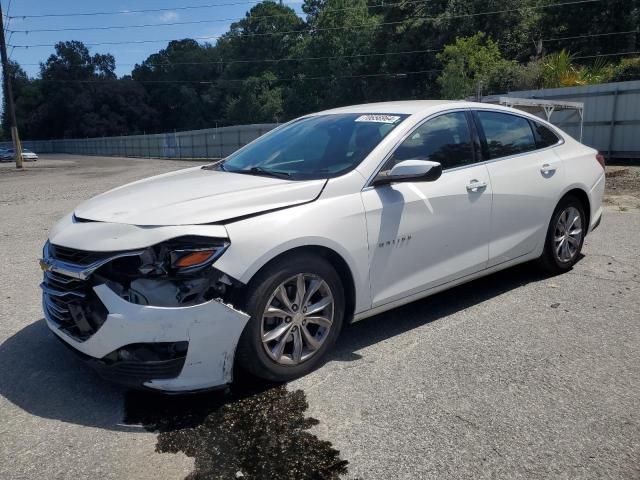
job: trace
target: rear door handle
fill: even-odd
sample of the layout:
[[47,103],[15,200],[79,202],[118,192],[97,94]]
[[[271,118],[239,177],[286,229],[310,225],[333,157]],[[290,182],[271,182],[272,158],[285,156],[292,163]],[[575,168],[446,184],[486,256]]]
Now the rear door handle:
[[540,170],[542,174],[548,174],[556,171],[556,167],[550,164],[546,163],[544,164],[543,164]]
[[467,191],[475,193],[486,188],[487,187],[487,183],[476,180],[472,180],[466,187]]

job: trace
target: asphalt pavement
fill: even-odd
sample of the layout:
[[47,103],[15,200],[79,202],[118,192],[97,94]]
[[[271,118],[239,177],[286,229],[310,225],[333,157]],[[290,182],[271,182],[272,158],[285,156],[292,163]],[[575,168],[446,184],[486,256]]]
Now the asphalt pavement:
[[640,479],[640,210],[608,206],[601,226],[585,240],[584,257],[569,274],[548,278],[527,265],[508,270],[346,327],[329,361],[319,370],[282,388],[243,383],[228,395],[220,393],[185,398],[133,393],[102,381],[53,338],[42,321],[37,260],[51,225],[83,200],[125,182],[199,163],[178,161],[67,156],[45,157],[21,173],[8,164],[0,167],[0,479],[78,479],[275,478],[289,471],[287,478],[434,479],[468,478],[535,479]]

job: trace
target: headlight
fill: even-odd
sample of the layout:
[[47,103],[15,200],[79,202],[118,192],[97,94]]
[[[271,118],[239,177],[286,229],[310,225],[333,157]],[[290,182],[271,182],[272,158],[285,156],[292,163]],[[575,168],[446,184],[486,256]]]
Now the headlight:
[[224,252],[230,245],[229,240],[204,237],[189,236],[170,240],[149,248],[147,252],[142,256],[142,264],[137,271],[146,275],[186,274],[198,271],[212,265]]
[[171,267],[183,271],[187,269],[195,269],[213,263],[224,251],[228,246],[228,242],[224,245],[215,247],[207,248],[182,249],[170,251],[170,261]]

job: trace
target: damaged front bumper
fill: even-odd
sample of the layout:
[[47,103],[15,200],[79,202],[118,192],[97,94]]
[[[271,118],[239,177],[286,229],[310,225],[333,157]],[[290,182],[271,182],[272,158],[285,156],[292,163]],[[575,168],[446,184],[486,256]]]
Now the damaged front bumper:
[[[236,346],[249,317],[230,306],[244,285],[214,268],[215,260],[230,240],[224,227],[211,225],[142,227],[124,224],[82,221],[69,214],[54,227],[44,248],[40,265],[43,271],[43,308],[48,326],[57,337],[108,379],[129,385],[169,392],[184,392],[219,387],[232,381],[233,363]],[[185,268],[175,266],[175,262],[183,258],[177,254],[210,251],[208,261]]]
[[76,351],[102,374],[109,379],[130,385],[170,392],[183,392],[211,388],[229,383],[232,379],[233,358],[238,340],[248,320],[249,316],[215,299],[198,305],[180,307],[162,307],[134,304],[123,299],[106,285],[93,286],[94,293],[107,310],[106,318],[98,330],[85,340],[74,338],[62,329],[48,306],[52,292],[44,290],[44,310],[48,326],[57,336]]

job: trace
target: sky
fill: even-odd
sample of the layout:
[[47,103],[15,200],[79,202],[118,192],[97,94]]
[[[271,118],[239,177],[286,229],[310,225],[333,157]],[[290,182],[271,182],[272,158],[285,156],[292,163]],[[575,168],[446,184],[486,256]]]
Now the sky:
[[[8,30],[16,30],[12,33],[7,33],[7,44],[17,46],[7,48],[11,59],[17,61],[31,77],[39,74],[39,62],[45,61],[54,51],[53,46],[32,46],[36,44],[53,44],[59,41],[76,40],[84,42],[92,53],[112,53],[116,60],[116,73],[120,76],[130,73],[135,64],[141,62],[151,54],[165,47],[169,40],[199,37],[212,37],[208,40],[198,41],[215,43],[216,37],[227,31],[230,24],[240,19],[258,1],[244,0],[125,0],[106,1],[102,0],[10,0],[2,0],[3,11],[8,11],[9,22]],[[100,30],[99,27],[137,25],[141,24],[160,24],[153,27]],[[90,43],[136,41],[155,40],[149,43],[89,46]],[[68,14],[91,12],[115,12],[127,12],[116,15],[74,16]],[[301,15],[302,0],[283,0],[284,4],[292,7]],[[87,30],[51,32],[38,32],[33,30],[61,28],[78,28]],[[156,12],[132,13],[133,10],[165,8],[169,10]],[[63,14],[57,17],[22,18],[21,15],[44,15]],[[171,23],[191,21],[203,23],[175,25]],[[207,5],[207,8],[181,9],[186,6],[196,6]],[[33,45],[28,48],[19,48],[25,45]]]

